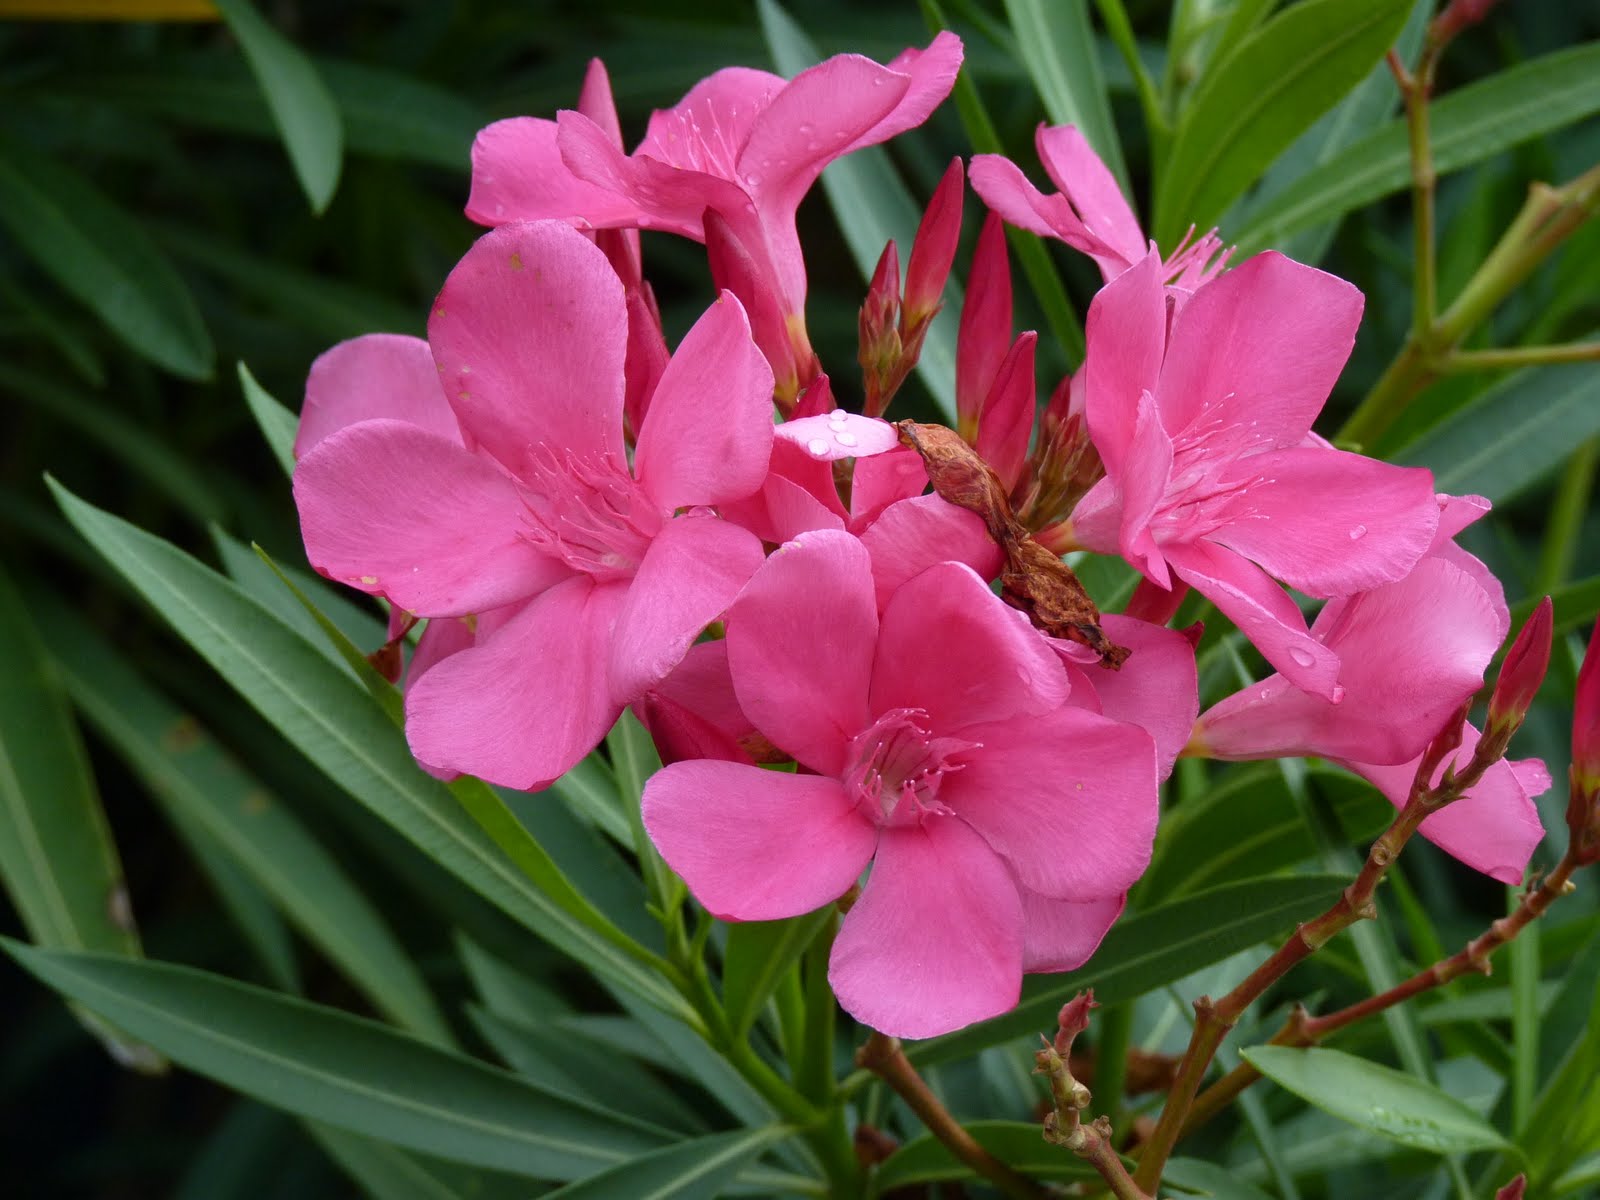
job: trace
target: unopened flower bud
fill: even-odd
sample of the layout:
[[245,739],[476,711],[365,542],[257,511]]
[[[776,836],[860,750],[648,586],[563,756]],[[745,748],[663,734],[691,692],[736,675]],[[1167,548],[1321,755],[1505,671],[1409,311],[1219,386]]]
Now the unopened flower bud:
[[919,344],[928,324],[941,305],[941,296],[952,265],[960,232],[963,204],[964,172],[961,160],[957,157],[951,163],[935,191],[917,231],[907,269],[903,311],[903,338],[909,343],[914,340]]
[[1429,39],[1435,46],[1442,46],[1467,28],[1482,21],[1499,0],[1452,0],[1430,25],[1428,33]]
[[1069,1056],[1072,1043],[1078,1035],[1088,1028],[1090,1011],[1098,1006],[1094,1000],[1092,989],[1077,994],[1060,1009],[1058,1015],[1058,1030],[1053,1041],[1053,1048],[1064,1058]]
[[900,279],[897,247],[891,239],[886,245],[875,270],[858,318],[859,342],[858,359],[863,369],[868,400],[866,407],[869,415],[879,415],[892,389],[889,385],[900,365],[902,347],[899,329],[900,301]]
[[1569,802],[1567,820],[1573,853],[1585,864],[1600,861],[1600,788],[1600,627],[1591,638],[1578,675],[1575,698]]
[[976,443],[981,412],[995,377],[1012,344],[1012,292],[1003,221],[992,211],[986,219],[974,254],[959,326],[956,369],[957,430],[968,443]]
[[1526,1190],[1527,1179],[1524,1174],[1520,1173],[1495,1193],[1495,1200],[1523,1200]]
[[821,370],[807,338],[803,313],[786,314],[771,281],[777,276],[763,247],[751,247],[716,210],[708,207],[702,215],[706,249],[713,282],[719,288],[732,292],[745,308],[754,340],[766,358],[775,376],[775,398],[786,413],[792,408],[796,397]]
[[1513,735],[1523,722],[1547,671],[1553,634],[1553,608],[1551,598],[1546,596],[1525,623],[1507,652],[1489,704],[1483,740],[1493,740],[1502,753]]

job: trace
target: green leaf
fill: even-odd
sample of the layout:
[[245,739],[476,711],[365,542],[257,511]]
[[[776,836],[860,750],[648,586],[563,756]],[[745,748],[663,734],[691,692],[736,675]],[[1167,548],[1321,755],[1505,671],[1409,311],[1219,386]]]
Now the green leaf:
[[777,1126],[698,1138],[659,1150],[547,1194],[565,1200],[672,1200],[679,1197],[713,1197],[734,1180],[746,1163],[768,1146],[793,1132],[786,1127]]
[[1099,1001],[1108,1004],[1136,998],[1252,946],[1325,909],[1349,880],[1346,876],[1318,875],[1262,879],[1221,886],[1136,914],[1114,926],[1092,959],[1081,968],[1064,974],[1028,976],[1024,981],[1022,1000],[1011,1012],[956,1032],[908,1046],[907,1056],[919,1067],[965,1057],[987,1046],[1054,1028],[1058,1008],[1078,990],[1093,988]]
[[[1073,1180],[1095,1178],[1094,1168],[1065,1149],[1044,1141],[1040,1122],[979,1120],[963,1122],[974,1139],[1002,1162],[1029,1177],[1052,1180]],[[929,1133],[907,1142],[880,1166],[874,1176],[875,1194],[882,1195],[895,1189],[937,1182],[976,1179],[973,1169],[955,1158],[946,1146]]]
[[[888,240],[895,240],[903,258],[909,253],[922,213],[880,146],[856,151],[828,166],[820,180],[863,280],[869,280]],[[946,417],[954,418],[955,342],[963,292],[954,278],[945,287],[943,307],[933,321],[923,345],[916,371]],[[757,0],[758,12],[767,43],[779,72],[790,77],[820,61],[821,56],[812,42],[776,0]]]
[[1234,1171],[1210,1162],[1194,1158],[1174,1157],[1168,1161],[1163,1172],[1163,1183],[1197,1195],[1211,1197],[1215,1200],[1271,1200],[1269,1194],[1240,1179]]
[[244,362],[240,360],[237,364],[237,371],[244,398],[269,448],[287,476],[292,476],[295,464],[293,446],[298,427],[298,416],[278,401],[260,385]]
[[1401,464],[1431,467],[1438,491],[1482,494],[1498,505],[1527,489],[1564,461],[1587,438],[1600,432],[1600,373],[1592,365],[1577,363],[1541,367],[1515,372],[1390,457]]
[[[1557,51],[1508,68],[1437,99],[1430,107],[1430,137],[1435,168],[1441,175],[1487,159],[1515,145],[1587,118],[1600,110],[1600,42]],[[1411,176],[1408,136],[1404,120],[1395,120],[1347,147],[1334,158],[1303,175],[1254,212],[1236,236],[1241,256],[1281,244],[1287,236],[1338,218],[1349,211],[1410,186]]]
[[310,60],[259,15],[249,0],[216,0],[218,9],[238,41],[282,137],[298,179],[315,213],[324,212],[336,189],[343,157],[343,127],[339,108]]
[[530,1193],[528,1180],[509,1175],[491,1174],[480,1169],[416,1154],[391,1144],[317,1122],[305,1122],[306,1131],[373,1200],[526,1200]]
[[1243,193],[1314,121],[1358,85],[1393,42],[1405,21],[1409,6],[1394,0],[1303,0],[1280,13],[1240,43],[1223,60],[1212,63],[1183,111],[1156,193],[1154,234],[1162,246],[1173,247],[1191,224],[1202,230],[1213,226],[1231,202]]
[[78,708],[139,775],[175,822],[202,828],[280,906],[298,928],[387,1017],[425,1039],[445,1046],[454,1041],[418,970],[381,916],[328,852],[285,807],[231,757],[193,719],[144,682],[113,649],[81,623],[61,612],[48,624],[50,646]]
[[1005,7],[1016,38],[1017,48],[1052,125],[1072,124],[1078,126],[1091,146],[1112,171],[1125,194],[1130,194],[1128,177],[1112,116],[1085,0],[1006,0]]
[[1288,1091],[1344,1121],[1417,1149],[1441,1154],[1507,1147],[1507,1141],[1466,1105],[1436,1087],[1409,1075],[1336,1050],[1318,1047],[1257,1046],[1240,1051],[1244,1060]]
[[451,1160],[548,1179],[570,1179],[623,1162],[662,1143],[663,1133],[634,1119],[546,1089],[475,1060],[431,1046],[381,1024],[190,968],[97,955],[44,951],[1,939],[0,946],[36,977],[158,1047],[183,1066],[242,1093],[300,1116]]
[[464,813],[449,789],[416,766],[400,730],[358,683],[283,622],[232,584],[173,546],[76,498],[52,480],[51,485],[68,519],[127,579],[260,713],[347,792],[424,851],[434,861],[552,945],[663,1010],[693,1018],[684,1000],[648,963],[654,956],[622,950],[597,913],[568,910],[568,894],[549,895],[533,884]]
[[92,310],[130,349],[173,373],[189,379],[206,379],[213,372],[214,348],[194,300],[180,276],[139,223],[77,173],[11,139],[0,137],[0,226],[8,230],[19,247],[65,290]]
[[723,982],[724,1007],[734,1036],[743,1036],[753,1023],[785,972],[794,964],[832,916],[832,905],[815,912],[784,920],[740,922],[730,923],[724,957]]

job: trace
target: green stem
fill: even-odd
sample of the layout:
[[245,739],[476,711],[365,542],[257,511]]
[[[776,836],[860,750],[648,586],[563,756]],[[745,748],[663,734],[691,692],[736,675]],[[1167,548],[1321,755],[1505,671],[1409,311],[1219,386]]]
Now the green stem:
[[1157,89],[1139,54],[1133,30],[1122,0],[1096,0],[1097,7],[1108,32],[1130,71],[1142,109],[1151,143],[1153,159],[1163,159],[1172,134],[1172,128]]
[[1093,1093],[1098,1110],[1108,1116],[1113,1128],[1125,1128],[1123,1099],[1126,1088],[1127,1061],[1132,1029],[1132,1005],[1128,1003],[1105,1005],[1099,1016],[1093,1085]]
[[803,956],[804,1020],[803,1051],[796,1074],[796,1081],[802,1093],[819,1102],[824,1102],[835,1095],[834,1052],[838,1010],[836,1001],[828,980],[828,964],[839,921],[838,915],[833,915],[821,930]]
[[[1537,935],[1515,939],[1510,948],[1513,1050],[1511,1080],[1512,1130],[1525,1130],[1534,1108],[1538,1088],[1539,1026],[1538,988],[1540,972],[1540,947]],[[1511,915],[1515,916],[1520,902],[1514,889],[1509,889],[1511,901]]]
[[1566,363],[1600,361],[1600,340],[1552,345],[1525,346],[1480,350],[1456,350],[1434,365],[1439,373],[1462,373],[1497,370]]

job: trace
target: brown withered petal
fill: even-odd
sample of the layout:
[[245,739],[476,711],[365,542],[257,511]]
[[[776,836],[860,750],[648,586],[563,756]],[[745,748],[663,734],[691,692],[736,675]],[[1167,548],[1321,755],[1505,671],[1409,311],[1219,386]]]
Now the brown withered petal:
[[1118,670],[1131,651],[1110,642],[1100,627],[1100,612],[1076,576],[1060,557],[1037,543],[1016,518],[1004,488],[990,467],[955,431],[945,427],[906,420],[895,424],[902,442],[920,453],[934,489],[944,500],[980,515],[993,539],[1007,557],[1002,575],[1003,599],[1029,616],[1034,625],[1049,635],[1075,641],[1097,652],[1103,666]]

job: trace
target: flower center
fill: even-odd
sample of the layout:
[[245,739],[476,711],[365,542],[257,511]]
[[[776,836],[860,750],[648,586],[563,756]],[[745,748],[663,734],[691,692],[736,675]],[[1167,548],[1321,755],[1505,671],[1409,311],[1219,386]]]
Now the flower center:
[[611,454],[587,458],[541,445],[530,457],[522,472],[526,519],[523,536],[540,551],[602,582],[633,576],[650,543],[664,523],[664,515]]
[[927,815],[946,814],[950,811],[936,800],[943,774],[962,768],[959,758],[982,744],[957,738],[932,736],[926,710],[904,708],[889,710],[850,742],[850,763],[842,779],[848,791],[880,826],[917,824]]
[[710,96],[702,96],[691,105],[657,113],[651,123],[649,134],[640,147],[641,152],[675,167],[694,171],[737,183],[741,182],[737,165],[755,112],[764,105],[765,98],[753,105],[751,110],[742,114],[738,106],[715,102]]

